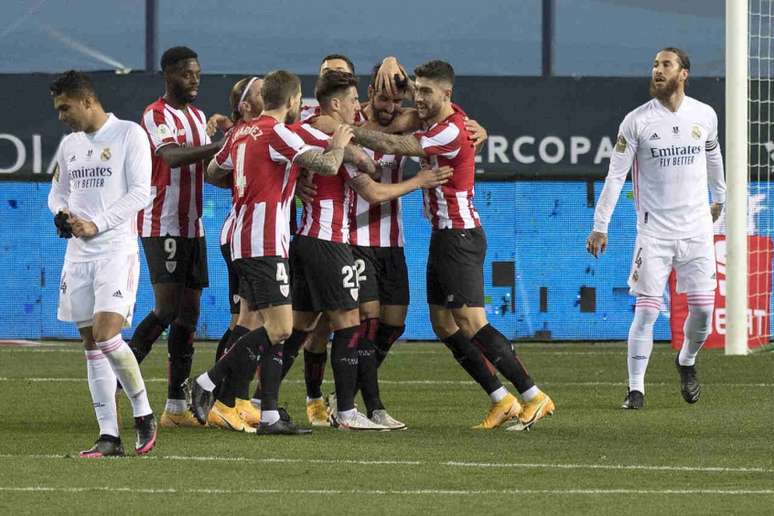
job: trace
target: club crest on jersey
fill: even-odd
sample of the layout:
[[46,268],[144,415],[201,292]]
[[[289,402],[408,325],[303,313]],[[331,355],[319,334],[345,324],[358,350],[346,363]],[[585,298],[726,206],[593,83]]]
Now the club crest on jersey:
[[102,150],[100,157],[102,161],[108,161],[111,157],[111,151],[109,147],[107,147]]
[[621,153],[625,152],[627,145],[627,141],[623,135],[619,134],[616,142],[615,149],[617,152]]
[[691,131],[691,135],[694,139],[698,139],[697,140],[701,138],[701,131],[698,125],[694,125]]
[[157,132],[158,136],[162,139],[167,138],[173,136],[172,132],[166,124],[160,124],[157,128]]
[[289,287],[290,289],[289,285],[280,285],[280,292],[283,296],[287,298],[288,297],[290,292]]
[[359,293],[359,289],[357,288],[353,288],[349,290],[350,292],[350,294],[354,301],[358,301]]
[[166,269],[168,273],[173,274],[176,269],[177,262],[175,261],[166,261],[165,264]]

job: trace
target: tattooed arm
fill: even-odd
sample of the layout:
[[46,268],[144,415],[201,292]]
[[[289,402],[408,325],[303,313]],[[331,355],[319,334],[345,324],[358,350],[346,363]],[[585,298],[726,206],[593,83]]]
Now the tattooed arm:
[[427,156],[419,142],[413,135],[394,135],[358,127],[351,128],[354,135],[354,140],[361,145],[368,148],[388,154],[408,156]]
[[327,176],[331,176],[337,173],[343,162],[345,153],[345,149],[352,139],[352,129],[342,124],[336,130],[332,136],[328,147],[326,151],[310,150],[298,156],[295,161],[300,166],[309,170],[313,170],[321,175]]

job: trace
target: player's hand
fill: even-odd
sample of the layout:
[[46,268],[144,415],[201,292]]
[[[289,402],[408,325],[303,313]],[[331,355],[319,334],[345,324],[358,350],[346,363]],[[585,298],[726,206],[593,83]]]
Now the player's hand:
[[59,211],[54,218],[54,222],[57,230],[58,237],[68,239],[73,236],[71,223],[69,222],[70,216],[69,212],[66,208]]
[[720,203],[712,203],[710,207],[713,222],[716,222],[720,216],[722,212],[724,204]]
[[316,186],[314,185],[312,172],[307,171],[298,178],[296,189],[296,195],[303,203],[311,203],[317,192]]
[[389,56],[384,59],[377,73],[376,80],[374,85],[376,91],[383,91],[388,95],[392,97],[396,97],[401,89],[405,90],[408,82],[408,76],[405,71],[400,65],[395,57]]
[[589,235],[587,239],[586,246],[586,250],[596,258],[603,254],[606,248],[608,237],[606,233],[602,233],[597,231],[592,231]]
[[207,135],[211,137],[219,130],[224,132],[233,126],[233,122],[229,118],[224,115],[217,113],[215,113],[208,119],[206,127],[206,131]]
[[332,136],[330,141],[329,148],[336,149],[343,149],[350,143],[354,136],[352,128],[348,125],[344,124],[340,124],[335,131]]
[[98,229],[96,225],[92,222],[88,220],[78,219],[73,223],[72,228],[72,233],[74,237],[81,238],[89,238],[94,236],[98,233]]
[[448,182],[449,178],[453,175],[453,168],[446,166],[435,169],[422,169],[417,174],[418,181],[420,182],[421,188],[430,189],[440,186]]
[[488,134],[485,128],[480,125],[477,121],[470,119],[466,117],[464,124],[466,129],[469,134],[469,139],[474,147],[477,147],[485,142],[488,137]]

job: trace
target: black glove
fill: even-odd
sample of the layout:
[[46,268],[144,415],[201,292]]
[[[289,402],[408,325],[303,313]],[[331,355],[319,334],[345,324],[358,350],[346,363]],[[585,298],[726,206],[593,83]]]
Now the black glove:
[[61,238],[68,239],[72,237],[72,226],[67,220],[69,216],[67,213],[60,211],[54,218],[54,222],[57,229],[57,235]]

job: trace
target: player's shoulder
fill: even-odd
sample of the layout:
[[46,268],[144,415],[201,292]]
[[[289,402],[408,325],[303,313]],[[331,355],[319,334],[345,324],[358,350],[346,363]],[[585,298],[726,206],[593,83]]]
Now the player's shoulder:
[[310,122],[306,122],[298,125],[297,132],[303,137],[307,136],[313,139],[318,140],[327,140],[331,137],[326,133],[318,129]]
[[113,123],[118,131],[126,133],[134,133],[138,132],[142,134],[145,134],[140,124],[130,120],[123,119],[113,116]]
[[150,112],[159,112],[163,113],[165,110],[167,105],[163,98],[164,97],[160,97],[154,101],[146,106],[144,110],[144,114]]
[[684,101],[691,110],[701,115],[711,118],[715,118],[717,117],[715,109],[710,105],[692,97],[685,96]]
[[436,138],[440,137],[444,140],[451,141],[459,137],[460,134],[466,132],[464,123],[466,118],[464,112],[457,111],[455,110],[451,115],[430,127],[425,133],[425,136],[432,138]]
[[659,112],[655,103],[657,99],[651,99],[628,112],[623,119],[621,126],[622,128],[631,130],[636,132],[640,128],[644,127],[651,121],[659,117]]

